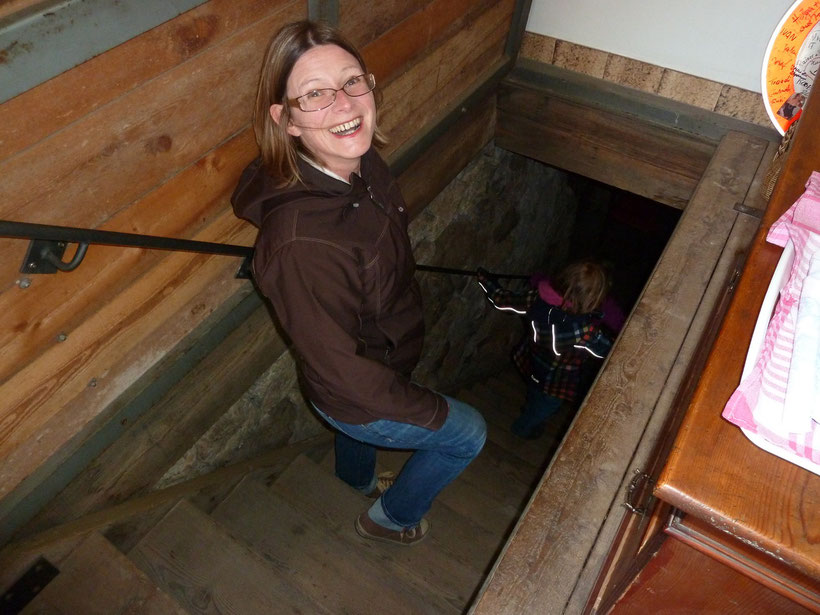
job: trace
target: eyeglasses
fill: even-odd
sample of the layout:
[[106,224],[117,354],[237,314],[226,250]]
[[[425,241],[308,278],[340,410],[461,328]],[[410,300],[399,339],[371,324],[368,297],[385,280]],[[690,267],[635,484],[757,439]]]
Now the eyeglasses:
[[373,74],[369,73],[355,76],[350,78],[342,87],[337,89],[331,88],[325,88],[315,89],[305,94],[295,98],[287,99],[288,104],[292,107],[297,107],[306,112],[311,112],[321,110],[330,106],[335,102],[337,92],[344,91],[347,96],[354,97],[362,96],[372,91],[375,87],[375,78]]

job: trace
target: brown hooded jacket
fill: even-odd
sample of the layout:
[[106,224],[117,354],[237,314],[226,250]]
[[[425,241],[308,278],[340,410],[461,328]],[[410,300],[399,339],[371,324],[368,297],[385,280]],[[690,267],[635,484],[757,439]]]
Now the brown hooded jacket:
[[235,214],[259,227],[253,262],[254,277],[263,294],[270,300],[297,353],[308,398],[330,416],[342,422],[361,424],[384,418],[437,430],[448,416],[445,398],[411,381],[410,375],[420,356],[424,332],[420,292],[414,277],[415,265],[407,232],[407,212],[401,193],[382,158],[372,148],[361,159],[361,176],[352,174],[348,185],[299,160],[302,182],[279,189],[258,159],[244,171],[232,198]]

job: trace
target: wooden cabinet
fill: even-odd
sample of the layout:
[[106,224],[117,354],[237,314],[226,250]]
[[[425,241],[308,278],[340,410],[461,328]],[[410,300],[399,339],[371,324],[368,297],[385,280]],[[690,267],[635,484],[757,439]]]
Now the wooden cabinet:
[[737,386],[761,303],[782,249],[764,241],[770,225],[800,196],[812,171],[820,169],[820,95],[810,97],[736,288],[727,289],[725,306],[716,310],[714,335],[704,340],[704,348],[712,348],[699,365],[696,359],[690,371],[690,388],[679,393],[677,416],[672,417],[667,440],[657,444],[657,473],[649,467],[646,482],[636,481],[634,492],[652,492],[655,504],[626,518],[587,610],[597,613],[689,612],[790,614],[820,612],[820,477],[753,445],[738,428],[721,417],[725,403]]

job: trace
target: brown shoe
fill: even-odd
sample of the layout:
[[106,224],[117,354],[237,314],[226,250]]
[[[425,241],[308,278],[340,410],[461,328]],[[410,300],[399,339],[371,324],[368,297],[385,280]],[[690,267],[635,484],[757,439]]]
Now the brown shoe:
[[379,474],[377,478],[377,483],[373,490],[365,495],[373,500],[381,496],[388,488],[392,486],[396,479],[396,474],[391,471],[386,471]]
[[417,526],[399,531],[386,528],[378,524],[371,519],[365,510],[356,520],[355,527],[358,534],[365,538],[387,543],[391,543],[406,546],[411,546],[423,540],[429,531],[430,525],[427,519],[422,519]]

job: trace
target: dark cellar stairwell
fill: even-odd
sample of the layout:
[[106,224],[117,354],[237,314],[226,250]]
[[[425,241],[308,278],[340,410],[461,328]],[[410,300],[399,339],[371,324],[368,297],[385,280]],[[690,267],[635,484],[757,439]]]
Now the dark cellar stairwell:
[[[131,502],[131,510],[89,531],[81,525],[60,540],[0,562],[0,586],[9,589],[0,602],[0,613],[106,613],[124,612],[167,613],[466,613],[573,418],[575,408],[565,407],[548,421],[547,427],[537,440],[520,440],[508,430],[524,399],[524,385],[509,361],[502,364],[489,378],[452,392],[481,411],[488,423],[488,441],[483,451],[461,476],[441,493],[429,515],[432,530],[428,539],[410,549],[363,540],[353,531],[353,519],[371,502],[333,477],[330,434],[271,453],[239,471],[226,470],[220,481],[204,486],[177,485],[152,496],[155,503]],[[630,312],[679,218],[679,211],[579,176],[569,177],[579,201],[568,260],[590,257],[610,262],[614,276],[613,294],[625,313]],[[14,583],[40,556],[56,567],[38,595]],[[399,470],[409,453],[382,451],[379,458],[382,469]]]
[[651,200],[580,176],[570,175],[570,181],[579,197],[580,204],[572,234],[568,259],[593,258],[610,263],[613,275],[613,296],[627,315],[634,305],[666,245],[680,217],[681,211]]

